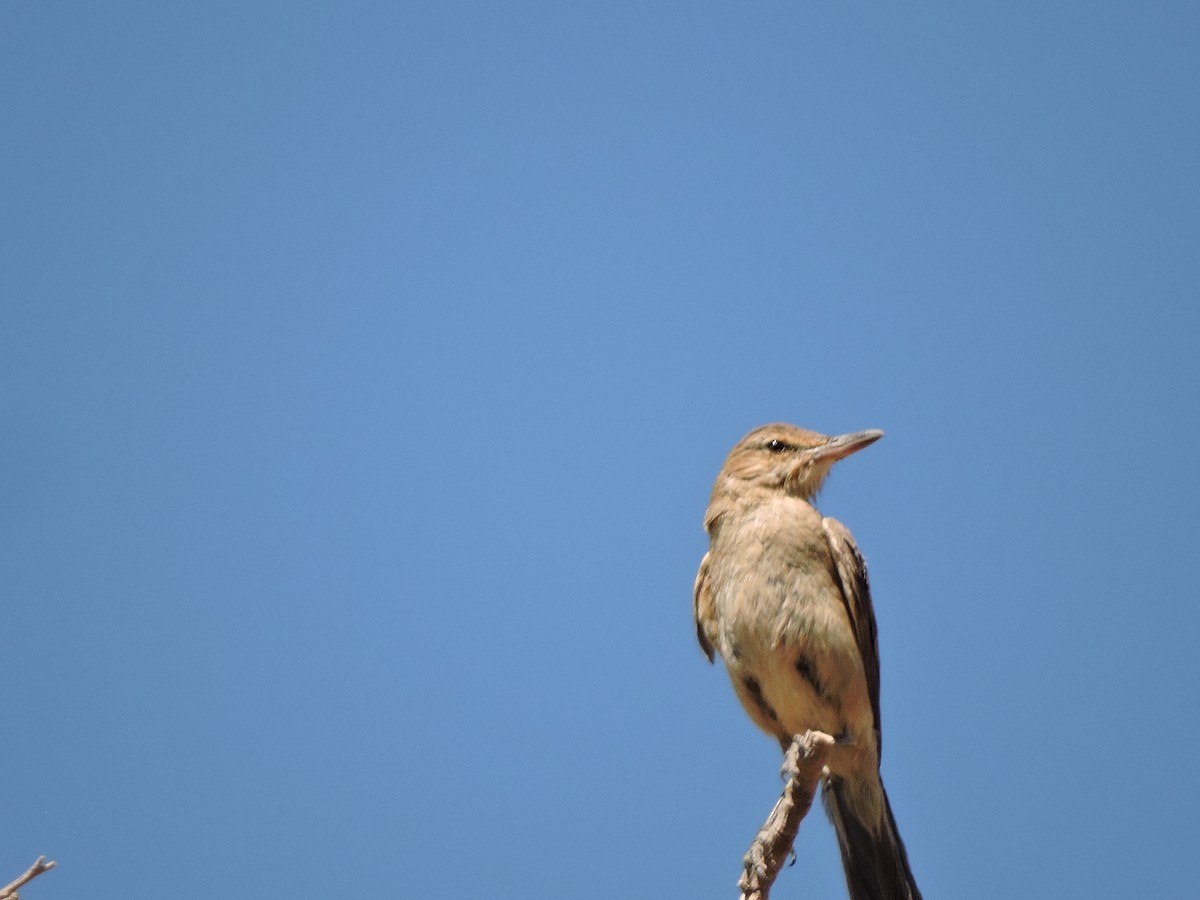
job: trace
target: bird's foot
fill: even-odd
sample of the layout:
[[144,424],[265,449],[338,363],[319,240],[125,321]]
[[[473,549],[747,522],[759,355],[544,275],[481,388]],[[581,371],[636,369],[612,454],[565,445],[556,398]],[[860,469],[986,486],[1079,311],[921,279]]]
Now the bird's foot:
[[812,730],[795,735],[790,745],[786,748],[780,772],[781,779],[786,783],[796,776],[799,771],[800,762],[811,755],[819,744],[833,745],[837,742],[835,738],[823,732]]
[[767,857],[768,843],[760,833],[752,842],[744,858],[743,863],[744,870],[739,880],[739,887],[745,895],[756,890],[762,890],[758,886],[767,879],[770,871]]

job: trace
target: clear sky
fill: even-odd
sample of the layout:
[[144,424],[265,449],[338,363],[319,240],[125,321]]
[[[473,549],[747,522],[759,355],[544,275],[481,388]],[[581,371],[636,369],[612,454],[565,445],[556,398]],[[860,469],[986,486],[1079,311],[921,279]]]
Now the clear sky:
[[[722,670],[706,665],[692,635],[691,592],[709,487],[726,451],[750,428],[776,419],[831,433],[882,427],[888,436],[836,468],[819,505],[851,527],[871,566],[882,651],[885,778],[920,884],[934,898],[1182,897],[1195,893],[1200,600],[1195,581],[1200,307],[1200,9],[1193,3],[819,3],[766,1],[6,3],[0,11],[0,570],[4,738],[0,743],[0,883],[46,852],[61,864],[24,891],[27,900],[376,897],[733,898],[741,856],[778,792],[778,751],[739,711]],[[780,898],[845,896],[830,827],[814,814],[776,891]]]

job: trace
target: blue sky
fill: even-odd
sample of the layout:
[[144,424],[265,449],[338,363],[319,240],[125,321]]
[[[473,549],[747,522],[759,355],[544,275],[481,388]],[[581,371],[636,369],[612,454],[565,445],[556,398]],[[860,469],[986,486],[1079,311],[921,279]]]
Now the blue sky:
[[[692,635],[690,596],[710,483],[729,447],[751,427],[777,419],[832,433],[882,427],[887,438],[837,467],[819,504],[852,528],[870,564],[881,637],[886,783],[927,898],[1184,896],[1194,890],[1197,590],[1195,584],[1200,306],[1200,11],[1188,3],[828,4],[740,2],[6,4],[0,15],[0,201],[0,550],[6,739],[0,743],[0,881],[46,852],[61,866],[25,889],[28,898],[417,897],[733,897],[740,857],[778,791],[778,750],[739,712],[722,671],[706,666]],[[830,828],[814,814],[778,896],[844,896]]]

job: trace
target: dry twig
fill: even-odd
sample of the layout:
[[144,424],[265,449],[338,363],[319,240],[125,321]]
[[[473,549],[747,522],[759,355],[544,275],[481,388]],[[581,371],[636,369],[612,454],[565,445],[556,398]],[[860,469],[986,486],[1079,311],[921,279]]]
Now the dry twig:
[[744,859],[744,870],[739,882],[742,900],[768,900],[769,891],[789,854],[803,819],[810,809],[823,768],[827,750],[835,742],[832,737],[821,732],[811,731],[795,737],[785,756],[784,770],[789,776],[782,794],[752,843]]
[[56,862],[52,860],[47,863],[45,856],[40,856],[28,870],[8,885],[0,889],[0,900],[19,900],[18,890],[32,879],[56,866]]

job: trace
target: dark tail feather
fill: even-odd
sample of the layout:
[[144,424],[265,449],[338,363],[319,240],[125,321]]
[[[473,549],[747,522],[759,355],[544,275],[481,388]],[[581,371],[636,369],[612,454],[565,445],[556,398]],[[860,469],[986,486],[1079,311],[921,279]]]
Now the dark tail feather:
[[921,900],[921,894],[916,884],[883,785],[879,785],[883,797],[884,817],[879,829],[873,829],[857,815],[850,801],[850,789],[841,779],[827,778],[824,790],[825,805],[836,831],[851,900]]

